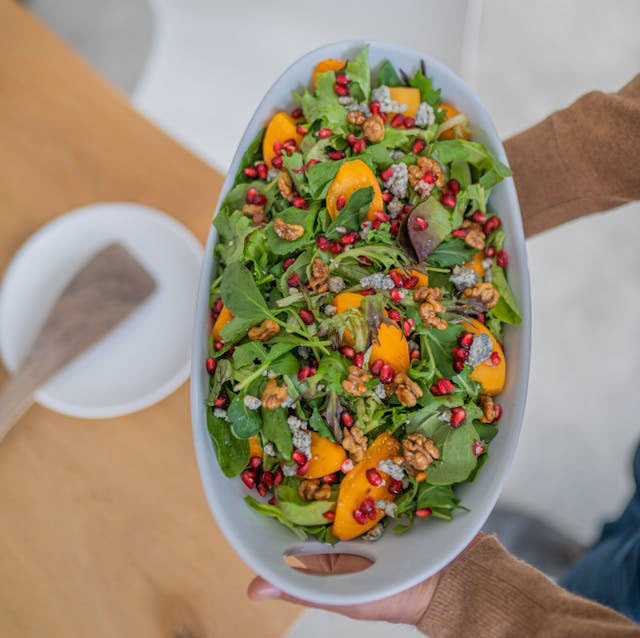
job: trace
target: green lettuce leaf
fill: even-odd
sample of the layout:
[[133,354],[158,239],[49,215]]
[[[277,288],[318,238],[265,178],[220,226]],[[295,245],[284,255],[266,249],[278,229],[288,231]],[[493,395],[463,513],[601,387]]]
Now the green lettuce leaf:
[[293,449],[290,429],[287,423],[287,410],[284,408],[271,409],[261,408],[262,419],[263,423],[263,434],[266,439],[274,444],[285,460],[290,461]]
[[342,235],[335,230],[341,227],[345,228],[348,232],[359,230],[361,222],[364,220],[374,196],[373,188],[369,186],[355,191],[349,198],[345,205],[327,229],[324,235],[329,239],[336,239]]
[[376,82],[375,84],[376,88],[385,85],[391,87],[401,86],[402,82],[393,64],[388,60],[384,60],[381,64],[376,75]]
[[431,80],[420,71],[417,71],[413,78],[409,79],[409,85],[420,90],[421,100],[428,103],[431,107],[435,108],[439,104],[441,91],[440,89],[435,90],[432,86]]
[[469,417],[458,429],[447,425],[448,430],[443,444],[439,446],[441,454],[440,461],[430,466],[427,478],[427,482],[432,485],[448,485],[466,480],[476,464],[477,458],[473,453],[473,443],[479,436]]
[[504,273],[504,269],[494,264],[492,267],[492,281],[493,285],[501,295],[496,306],[490,310],[489,314],[503,322],[512,325],[519,325],[522,319],[518,307]]
[[306,120],[310,125],[319,120],[323,127],[332,129],[334,133],[346,135],[348,131],[346,119],[347,112],[344,106],[339,103],[338,98],[334,90],[335,78],[335,72],[330,71],[319,74],[315,95],[310,93],[306,88],[302,95],[293,92],[293,97],[301,106]]
[[249,461],[249,445],[248,441],[235,437],[232,433],[228,422],[220,418],[214,416],[213,409],[209,408],[207,411],[207,426],[210,434],[215,443],[217,456],[221,469],[226,476],[231,478],[239,474],[247,465]]
[[466,262],[473,257],[475,250],[469,246],[462,240],[458,238],[446,240],[439,244],[427,259],[427,263],[439,267],[449,267],[462,264]]
[[294,241],[288,241],[275,234],[273,223],[270,223],[265,230],[269,250],[276,255],[285,255],[297,251],[314,242],[313,229],[315,221],[319,208],[319,203],[313,203],[306,211],[295,207],[290,207],[277,214],[277,217],[282,218],[286,224],[291,224],[302,225],[305,232],[300,238]]
[[303,499],[298,495],[297,490],[292,487],[285,485],[280,485],[276,490],[278,502],[278,506],[287,520],[293,524],[303,526],[325,525],[329,522],[323,515],[326,511],[331,511],[335,509],[335,497],[331,500],[307,501]]
[[276,519],[296,535],[300,540],[306,540],[307,534],[303,529],[289,521],[282,511],[278,506],[264,504],[259,502],[251,496],[246,496],[245,501],[250,507],[259,513]]

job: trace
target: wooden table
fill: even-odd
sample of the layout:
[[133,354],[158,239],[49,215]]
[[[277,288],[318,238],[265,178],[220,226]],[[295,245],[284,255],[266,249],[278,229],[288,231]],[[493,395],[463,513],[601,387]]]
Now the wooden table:
[[[281,603],[253,605],[245,600],[245,588],[252,575],[222,537],[208,510],[198,476],[191,440],[187,386],[181,388],[166,400],[138,414],[111,420],[86,421],[69,418],[35,406],[0,446],[0,631],[2,638],[187,637],[259,635],[263,638],[283,635],[298,611]],[[223,177],[137,114],[124,99],[23,9],[9,0],[0,0],[0,273],[21,243],[44,223],[72,208],[103,200],[126,200],[144,203],[170,213],[204,241]]]

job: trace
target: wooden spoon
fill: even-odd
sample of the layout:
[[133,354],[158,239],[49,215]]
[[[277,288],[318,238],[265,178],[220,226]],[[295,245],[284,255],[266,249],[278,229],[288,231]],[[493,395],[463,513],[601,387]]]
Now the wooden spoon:
[[29,354],[19,370],[8,382],[0,394],[0,441],[33,403],[35,391],[79,355],[102,338],[141,304],[155,290],[155,283],[150,275],[134,257],[120,244],[111,244],[100,251],[78,271],[57,300],[35,341]]

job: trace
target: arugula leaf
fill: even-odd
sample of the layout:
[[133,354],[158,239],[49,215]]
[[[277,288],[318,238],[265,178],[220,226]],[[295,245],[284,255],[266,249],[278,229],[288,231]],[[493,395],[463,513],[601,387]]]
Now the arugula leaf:
[[256,322],[265,318],[271,318],[271,314],[268,309],[265,301],[248,269],[238,262],[233,262],[224,269],[220,287],[222,300],[225,306],[236,316]]
[[323,515],[326,511],[331,511],[335,509],[335,500],[307,501],[301,498],[293,487],[285,485],[280,485],[276,490],[278,505],[284,516],[293,524],[302,526],[327,525],[327,520]]
[[421,71],[417,71],[413,78],[409,79],[409,85],[420,90],[421,100],[428,103],[431,107],[435,108],[439,104],[441,91],[440,89],[433,89],[431,79],[424,75]]
[[322,380],[332,390],[338,393],[342,394],[343,390],[340,382],[348,377],[348,367],[345,358],[338,354],[332,352],[320,358],[318,369],[316,373],[312,379],[317,382]]
[[330,441],[335,442],[335,439],[325,420],[324,419],[315,407],[309,420],[309,424],[313,430],[321,436],[330,440]]
[[248,439],[259,432],[262,426],[262,422],[259,414],[257,410],[250,410],[244,403],[244,394],[237,394],[232,400],[227,411],[227,416],[231,427],[231,431],[238,439]]
[[292,444],[291,433],[287,423],[287,411],[284,407],[271,410],[263,407],[261,411],[263,423],[263,435],[276,446],[281,455],[288,461],[290,461],[293,448]]
[[256,360],[260,360],[265,356],[266,352],[261,342],[251,341],[235,348],[232,356],[233,360],[233,364],[235,368],[240,368],[246,366],[253,366]]
[[232,367],[231,362],[227,359],[219,359],[213,376],[207,404],[212,407],[214,402],[218,397],[223,384],[231,379],[232,371]]
[[451,486],[435,485],[431,485],[427,483],[421,483],[418,491],[417,502],[417,508],[435,508],[449,510],[455,510],[459,505],[460,501],[455,495]]
[[302,96],[293,92],[293,97],[301,106],[306,120],[310,125],[319,120],[324,127],[330,128],[336,134],[347,134],[346,109],[339,103],[338,98],[334,90],[335,80],[335,71],[329,71],[319,74],[314,97],[306,88]]
[[314,241],[313,232],[314,223],[319,209],[319,203],[314,203],[306,211],[292,206],[277,214],[276,218],[281,218],[285,223],[290,224],[302,225],[304,228],[304,234],[298,239],[294,241],[289,241],[280,237],[275,233],[273,223],[269,224],[265,230],[269,250],[276,255],[285,255],[299,250]]
[[489,314],[503,322],[512,325],[519,325],[522,319],[511,290],[504,273],[504,269],[494,264],[492,267],[492,280],[493,286],[500,292],[500,297],[496,306],[490,310]]
[[236,181],[244,176],[243,174],[243,170],[248,167],[253,167],[255,161],[262,159],[262,142],[266,128],[263,128],[249,145],[246,150],[241,159],[238,171],[235,178]]
[[427,263],[440,267],[449,267],[455,265],[463,264],[473,257],[475,250],[469,246],[462,240],[458,238],[446,240],[439,244],[427,259]]
[[353,97],[360,102],[362,101],[369,102],[370,92],[370,69],[368,53],[369,45],[366,45],[355,57],[347,62],[346,69],[346,74],[351,82],[350,87],[350,92]]
[[342,235],[335,230],[339,227],[346,228],[347,232],[358,230],[369,209],[371,203],[374,197],[373,187],[360,188],[351,195],[345,205],[327,229],[324,235],[329,239],[339,238]]
[[278,374],[289,376],[295,376],[299,369],[299,364],[297,358],[289,352],[274,360],[269,368]]
[[478,433],[469,419],[458,428],[450,428],[443,445],[440,450],[441,455],[440,462],[432,464],[428,473],[427,482],[432,485],[448,485],[466,480],[476,464],[477,458],[473,453],[473,443],[478,437]]
[[288,352],[297,345],[295,341],[291,340],[286,342],[282,341],[275,343],[269,350],[262,361],[260,365],[256,367],[250,376],[249,376],[234,388],[237,391],[241,390],[249,385],[253,381],[261,376],[262,376],[263,371],[267,370],[270,366],[275,365],[276,360],[278,359]]
[[214,226],[217,230],[220,236],[220,240],[216,246],[216,253],[225,264],[240,260],[243,255],[245,239],[254,232],[256,228],[249,217],[243,214],[239,209],[229,215],[221,212],[214,218]]
[[277,506],[264,504],[259,502],[250,496],[246,496],[244,500],[250,507],[261,514],[275,518],[282,524],[292,531],[300,540],[306,540],[307,536],[305,531],[291,522]]
[[455,373],[452,366],[453,361],[451,353],[456,344],[458,338],[465,329],[459,324],[455,324],[450,322],[444,331],[429,329],[424,332],[428,339],[427,343],[433,356],[436,367],[442,376],[446,378],[451,378]]
[[224,420],[214,416],[213,411],[210,407],[207,411],[207,427],[210,434],[215,443],[217,456],[222,472],[229,478],[236,476],[246,467],[249,461],[249,445],[248,441],[237,438],[232,434],[228,423]]
[[384,85],[391,87],[401,86],[402,82],[392,63],[386,58],[381,64],[377,72],[375,86],[376,88]]

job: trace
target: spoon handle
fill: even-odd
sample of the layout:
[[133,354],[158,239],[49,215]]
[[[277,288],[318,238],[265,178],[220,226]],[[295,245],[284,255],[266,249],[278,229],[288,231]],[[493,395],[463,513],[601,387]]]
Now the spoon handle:
[[25,365],[10,379],[0,391],[0,442],[22,416],[31,406],[34,400],[34,393],[45,380],[28,360]]

